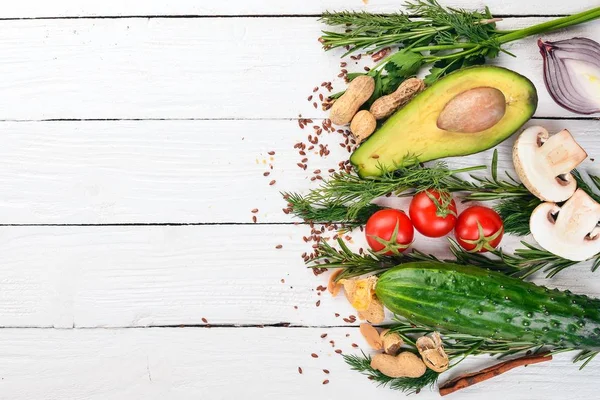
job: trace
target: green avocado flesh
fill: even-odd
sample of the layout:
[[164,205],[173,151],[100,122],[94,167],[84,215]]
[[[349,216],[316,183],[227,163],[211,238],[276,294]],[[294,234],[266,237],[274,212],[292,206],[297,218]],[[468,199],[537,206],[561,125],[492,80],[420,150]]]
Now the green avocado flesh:
[[[350,160],[360,176],[379,176],[385,171],[392,171],[401,166],[448,157],[469,155],[491,148],[506,139],[518,130],[534,113],[537,107],[537,93],[533,84],[525,77],[505,68],[490,66],[480,66],[459,70],[446,76],[418,95],[405,106],[394,114],[351,155]],[[499,90],[504,97],[506,105],[505,112],[497,122],[489,128],[476,132],[467,133],[440,129],[438,125],[438,119],[445,106],[455,97],[469,90],[478,88],[493,88]],[[465,118],[478,113],[472,109],[465,113]]]
[[553,290],[478,267],[436,262],[415,262],[401,265],[382,274],[376,283],[376,295],[388,309],[414,323],[424,325],[443,332],[453,332],[497,340],[522,341],[565,348],[600,350],[600,300],[581,295],[576,295],[566,291]]

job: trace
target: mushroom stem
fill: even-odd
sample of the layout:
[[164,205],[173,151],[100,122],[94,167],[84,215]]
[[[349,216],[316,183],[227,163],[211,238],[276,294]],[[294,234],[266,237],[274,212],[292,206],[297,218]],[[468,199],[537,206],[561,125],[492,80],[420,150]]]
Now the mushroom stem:
[[600,252],[600,239],[598,225],[600,218],[600,205],[581,189],[577,189],[571,198],[561,207],[554,203],[547,202],[540,205],[533,211],[530,221],[530,226],[533,237],[544,249],[563,258],[574,261],[583,261],[588,259]]
[[549,137],[540,148],[537,150],[546,161],[549,168],[555,176],[563,175],[569,173],[585,160],[587,154],[583,148],[576,142],[571,134],[567,129],[563,130]]

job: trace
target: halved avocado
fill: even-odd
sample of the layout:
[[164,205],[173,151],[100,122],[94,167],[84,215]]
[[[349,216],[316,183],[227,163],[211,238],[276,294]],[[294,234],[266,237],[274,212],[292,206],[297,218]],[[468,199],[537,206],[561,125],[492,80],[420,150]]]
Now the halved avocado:
[[[537,92],[532,82],[525,77],[515,72],[504,68],[492,66],[477,66],[456,71],[439,80],[412,100],[388,119],[383,126],[364,142],[349,158],[360,176],[379,176],[385,171],[392,171],[401,166],[447,157],[468,155],[488,149],[507,139],[532,117],[537,107]],[[475,99],[470,93],[483,94],[484,101],[468,101]],[[486,98],[495,105],[486,104]],[[484,120],[482,126],[481,115]]]

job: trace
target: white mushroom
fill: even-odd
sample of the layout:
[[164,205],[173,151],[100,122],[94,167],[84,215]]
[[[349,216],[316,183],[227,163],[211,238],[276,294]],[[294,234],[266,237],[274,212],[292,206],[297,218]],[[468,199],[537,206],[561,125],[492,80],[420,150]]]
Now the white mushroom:
[[577,183],[570,173],[575,168],[587,157],[586,153],[573,138],[569,131],[565,129],[551,136],[545,128],[538,126],[534,126],[527,129],[520,135],[513,148],[513,160],[516,171],[520,179],[530,192],[542,200],[556,202],[564,201],[573,195],[577,187]]
[[600,219],[600,205],[581,189],[578,189],[568,201],[561,207],[554,203],[549,202],[543,203],[534,210],[530,219],[530,230],[535,240],[547,251],[564,258],[575,261],[583,261],[588,259],[600,252],[600,229],[597,224]]

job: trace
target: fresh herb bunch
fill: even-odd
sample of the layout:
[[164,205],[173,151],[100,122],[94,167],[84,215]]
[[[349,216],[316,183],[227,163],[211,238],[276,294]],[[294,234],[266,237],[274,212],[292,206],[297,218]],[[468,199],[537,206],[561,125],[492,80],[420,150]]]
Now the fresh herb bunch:
[[[405,78],[415,75],[424,65],[432,65],[425,80],[426,84],[430,84],[451,71],[468,66],[483,64],[487,58],[494,58],[501,52],[509,53],[502,48],[503,44],[534,35],[579,24],[600,17],[600,7],[570,16],[560,18],[519,30],[503,31],[496,29],[497,20],[486,7],[484,12],[442,7],[436,0],[417,0],[404,4],[408,13],[419,16],[423,19],[412,19],[407,14],[399,13],[388,15],[380,15],[363,12],[326,12],[321,18],[322,22],[330,26],[344,27],[344,32],[323,31],[320,40],[325,49],[344,47],[349,49],[343,56],[359,51],[376,52],[387,47],[399,47],[398,51],[384,59],[367,73],[376,80],[375,92],[377,96],[385,95],[395,90]],[[350,74],[350,79],[360,74]]]
[[[473,355],[491,355],[500,359],[518,354],[527,353],[533,354],[550,350],[552,354],[579,350],[573,348],[547,347],[528,342],[497,340],[449,332],[440,332],[445,351],[448,355],[450,360],[457,360],[450,365],[450,369],[455,366],[468,356]],[[344,355],[345,362],[354,370],[362,373],[381,386],[387,386],[393,389],[409,393],[418,393],[421,389],[433,386],[439,378],[439,373],[428,369],[425,375],[419,378],[392,378],[385,375],[371,367],[371,357],[363,352],[361,355]],[[400,318],[395,318],[394,324],[386,327],[401,336],[405,344],[403,348],[408,351],[416,352],[416,339],[421,336],[427,335],[439,330],[424,326],[415,324]],[[599,352],[585,350],[579,352],[573,359],[574,363],[582,362],[580,369],[584,368]]]
[[453,170],[449,169],[444,162],[438,162],[430,167],[424,167],[418,164],[406,167],[402,167],[393,172],[384,172],[381,177],[362,178],[352,173],[341,172],[332,174],[319,188],[311,190],[308,195],[304,196],[296,193],[284,193],[284,196],[291,205],[292,212],[303,219],[318,222],[337,222],[355,225],[363,224],[371,214],[364,211],[367,208],[372,209],[372,201],[379,197],[389,194],[399,195],[407,191],[420,191],[433,188],[442,189],[447,185],[446,180],[455,174],[486,168],[483,166],[479,166]]

